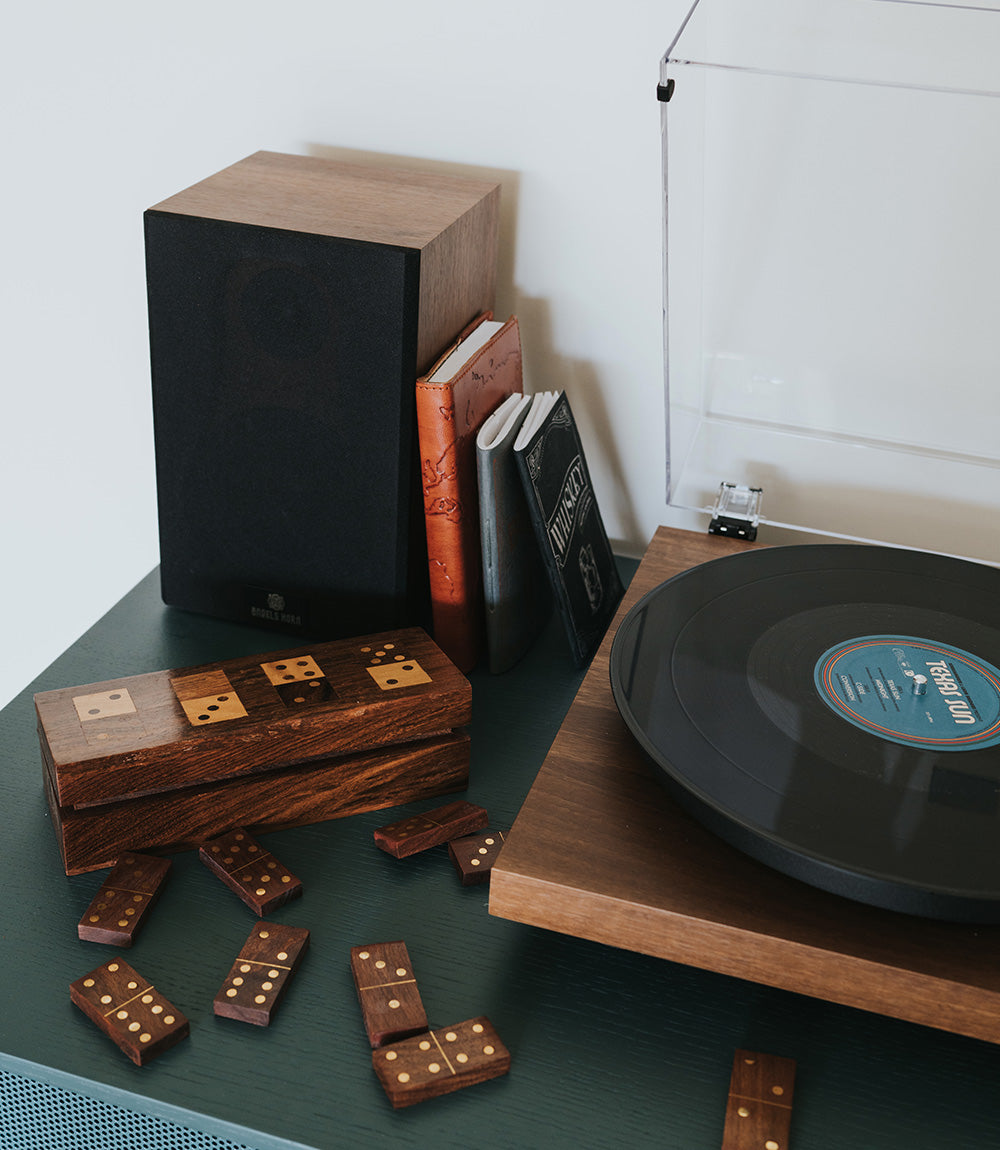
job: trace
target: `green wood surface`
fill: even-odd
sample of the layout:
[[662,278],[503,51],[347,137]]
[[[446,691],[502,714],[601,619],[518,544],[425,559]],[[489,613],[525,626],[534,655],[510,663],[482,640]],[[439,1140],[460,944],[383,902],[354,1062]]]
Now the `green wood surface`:
[[[793,1150],[1000,1147],[1000,1048],[490,917],[485,887],[462,888],[443,848],[399,861],[373,847],[372,830],[400,816],[404,807],[265,836],[267,846],[304,881],[305,896],[274,913],[274,919],[310,928],[313,944],[272,1026],[266,1030],[213,1017],[211,1001],[256,919],[191,853],[178,855],[162,899],[127,959],[190,1017],[192,1037],[145,1068],[136,1068],[69,1003],[68,984],[112,954],[109,948],[77,940],[75,926],[106,872],[65,877],[44,800],[32,692],[276,649],[286,642],[281,636],[163,608],[154,572],[76,643],[0,715],[0,807],[5,813],[0,894],[0,1068],[252,1147],[341,1147],[369,1143],[427,1147],[656,1147],[660,1150],[715,1150],[719,1146],[733,1049],[741,1046],[797,1059],[798,1077],[791,1145]],[[485,1013],[513,1054],[510,1076],[396,1113],[375,1080],[348,964],[351,945],[405,939],[433,1027]],[[489,808],[492,824],[511,824],[581,679],[555,619],[522,664],[501,677],[475,672],[472,775],[466,798]]]

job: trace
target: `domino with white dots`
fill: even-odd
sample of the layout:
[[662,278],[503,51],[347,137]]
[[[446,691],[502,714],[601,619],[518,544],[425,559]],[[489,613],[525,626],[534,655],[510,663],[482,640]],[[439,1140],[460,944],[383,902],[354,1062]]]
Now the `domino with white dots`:
[[788,1150],[796,1065],[792,1059],[740,1049],[735,1053],[731,1075],[723,1139],[722,1150]]
[[487,827],[488,815],[486,809],[463,800],[459,800],[435,809],[407,817],[394,823],[376,829],[373,834],[376,846],[397,858],[403,858],[451,841]]
[[481,1016],[449,1027],[419,1035],[374,1051],[372,1057],[374,1070],[393,1107],[399,1109],[504,1075],[510,1070],[510,1055],[487,1017]]
[[125,948],[131,947],[150,910],[158,898],[171,866],[170,859],[136,853],[128,853],[120,857],[100,888],[78,924],[78,937],[83,940],[114,945]]
[[249,936],[213,1002],[213,1010],[216,1015],[260,1026],[268,1026],[287,991],[292,976],[301,963],[309,944],[309,931],[304,928],[266,922],[257,925]]
[[189,1035],[189,1023],[186,1017],[146,980],[120,958],[114,958],[83,977],[70,984],[71,1001],[138,1066],[142,1066]]
[[402,940],[354,947],[351,951],[351,967],[366,1030],[372,1048],[426,1031],[429,1026],[406,945]]
[[261,918],[291,899],[302,895],[302,882],[266,850],[243,827],[235,829],[202,845],[198,854],[204,864],[249,907]]
[[488,829],[480,833],[452,840],[448,844],[449,857],[464,886],[480,884],[489,881],[492,868],[505,841],[505,835],[501,830]]

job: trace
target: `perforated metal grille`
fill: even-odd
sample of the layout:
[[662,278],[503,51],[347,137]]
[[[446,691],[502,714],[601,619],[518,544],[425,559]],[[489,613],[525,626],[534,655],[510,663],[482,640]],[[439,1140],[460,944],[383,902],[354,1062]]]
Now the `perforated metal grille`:
[[158,1119],[149,1117],[0,1070],[0,1150],[249,1150],[244,1147]]

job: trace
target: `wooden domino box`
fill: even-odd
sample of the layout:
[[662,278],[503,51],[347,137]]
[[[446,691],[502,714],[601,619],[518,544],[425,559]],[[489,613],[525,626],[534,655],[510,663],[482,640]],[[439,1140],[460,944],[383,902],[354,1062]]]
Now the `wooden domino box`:
[[460,791],[468,782],[469,740],[463,729],[471,720],[471,686],[422,629],[410,629],[45,692],[35,695],[44,784],[67,874],[107,867],[124,851],[188,849],[237,825],[263,830],[314,822]]

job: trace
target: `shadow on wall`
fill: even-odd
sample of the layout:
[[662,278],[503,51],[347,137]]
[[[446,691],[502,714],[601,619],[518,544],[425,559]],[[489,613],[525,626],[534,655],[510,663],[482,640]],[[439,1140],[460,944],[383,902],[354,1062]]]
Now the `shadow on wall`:
[[307,145],[308,154],[318,158],[382,168],[394,168],[425,173],[494,182],[501,185],[497,282],[497,315],[517,313],[512,301],[516,295],[513,280],[515,237],[517,233],[518,210],[520,186],[520,173],[501,169],[324,145]]
[[515,311],[519,318],[524,348],[525,387],[527,391],[561,390],[566,392],[580,431],[591,473],[610,477],[610,485],[595,479],[599,504],[605,522],[614,521],[621,524],[624,539],[642,538],[642,530],[626,481],[619,448],[611,433],[606,394],[596,369],[591,362],[559,354],[552,338],[551,307],[548,301],[517,293]]
[[559,354],[553,342],[550,301],[523,295],[515,285],[514,270],[520,191],[520,173],[509,170],[317,144],[307,145],[308,154],[324,159],[497,182],[501,185],[500,234],[497,275],[496,318],[517,314],[522,334],[526,391],[565,390],[573,408],[592,472],[610,476],[610,487],[599,484],[598,496],[604,520],[621,523],[623,539],[638,539],[644,535],[628,491],[620,451],[611,434],[606,398],[597,371],[591,363]]

